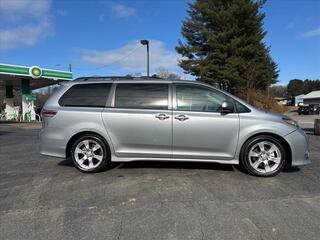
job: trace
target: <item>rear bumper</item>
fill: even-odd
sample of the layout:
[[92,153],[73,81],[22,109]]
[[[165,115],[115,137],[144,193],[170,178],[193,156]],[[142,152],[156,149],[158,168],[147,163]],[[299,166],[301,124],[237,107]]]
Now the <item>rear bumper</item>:
[[299,166],[306,165],[311,163],[311,161],[309,157],[308,140],[307,136],[306,135],[303,130],[300,128],[284,137],[286,141],[287,141],[290,146],[292,155],[292,166]]
[[40,154],[45,155],[63,158],[65,158],[66,139],[63,138],[63,134],[61,134],[54,128],[47,128],[49,127],[41,129],[39,136],[40,138]]

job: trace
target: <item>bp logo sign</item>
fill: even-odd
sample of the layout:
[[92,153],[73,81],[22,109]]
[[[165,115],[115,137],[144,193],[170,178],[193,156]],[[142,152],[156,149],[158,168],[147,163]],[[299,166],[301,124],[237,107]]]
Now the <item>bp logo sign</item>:
[[42,71],[39,67],[35,66],[29,68],[29,74],[32,76],[30,77],[36,78],[40,78],[42,75]]

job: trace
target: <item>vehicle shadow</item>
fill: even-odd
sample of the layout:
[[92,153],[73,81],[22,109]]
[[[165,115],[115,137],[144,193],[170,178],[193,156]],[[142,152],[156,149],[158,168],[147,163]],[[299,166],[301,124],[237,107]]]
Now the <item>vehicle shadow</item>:
[[[112,163],[112,164],[108,169],[108,170],[115,169],[139,169],[137,168],[144,169],[148,168],[169,169],[205,169],[209,170],[230,171],[235,171],[234,167],[235,168],[237,168],[240,172],[241,170],[236,166],[234,166],[230,164],[208,163],[202,162],[174,162],[148,161],[138,161],[134,162],[126,162]],[[59,166],[66,167],[74,167],[72,160],[70,158],[62,160],[58,164]]]
[[300,171],[300,168],[296,166],[285,165],[282,171],[283,172],[287,173],[296,172]]
[[59,162],[58,164],[59,166],[70,167],[74,167],[74,166],[71,159],[69,158],[67,159],[65,159]]
[[132,162],[120,163],[120,166],[117,167],[121,169],[143,168],[154,168],[165,169],[163,168],[170,169],[202,169],[211,170],[230,171],[234,171],[233,165],[225,164],[214,163],[198,162],[170,162],[144,161],[139,161],[135,162]]
[[[223,164],[216,163],[196,162],[172,162],[166,161],[168,162],[156,161],[137,161],[133,162],[126,162],[112,163],[106,170],[119,169],[176,169],[184,169],[205,170],[228,171],[236,171],[246,173],[244,169],[242,169],[239,165]],[[75,167],[71,159],[64,159],[58,163],[59,166],[66,167]],[[287,173],[300,171],[300,168],[295,166],[285,165],[283,169],[283,172]]]

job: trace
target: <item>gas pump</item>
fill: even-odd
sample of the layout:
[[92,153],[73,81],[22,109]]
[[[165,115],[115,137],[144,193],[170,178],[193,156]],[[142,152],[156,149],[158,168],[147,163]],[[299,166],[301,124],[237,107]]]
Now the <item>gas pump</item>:
[[32,121],[36,120],[36,114],[34,108],[34,101],[36,100],[36,96],[31,94],[24,94],[22,98],[22,116],[23,120],[28,121]]

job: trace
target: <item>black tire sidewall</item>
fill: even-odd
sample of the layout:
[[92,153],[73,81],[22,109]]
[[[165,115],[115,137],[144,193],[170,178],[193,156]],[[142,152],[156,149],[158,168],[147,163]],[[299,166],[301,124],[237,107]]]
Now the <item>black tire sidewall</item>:
[[[280,173],[284,167],[287,156],[286,150],[285,149],[282,143],[277,139],[271,136],[265,135],[259,135],[261,136],[257,136],[250,139],[244,144],[241,155],[241,164],[250,175],[261,177],[269,177],[274,176]],[[273,171],[269,173],[262,173],[257,171],[250,165],[248,157],[249,153],[250,150],[253,145],[262,141],[268,141],[274,143],[279,149],[281,153],[281,160],[279,166]]]
[[[109,152],[104,141],[99,137],[95,135],[83,135],[74,142],[71,149],[71,158],[76,168],[82,172],[89,173],[99,172],[105,169],[108,165],[110,161],[109,156]],[[85,140],[93,140],[97,142],[102,146],[103,154],[103,158],[99,165],[97,166],[93,169],[85,169],[80,166],[76,161],[74,155],[75,149],[79,142],[83,141]]]

